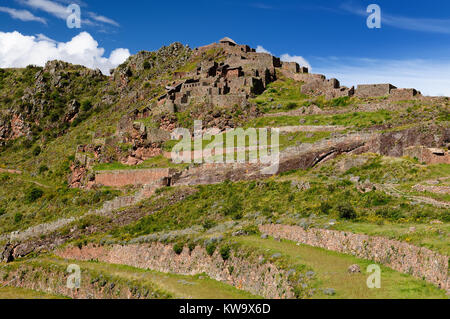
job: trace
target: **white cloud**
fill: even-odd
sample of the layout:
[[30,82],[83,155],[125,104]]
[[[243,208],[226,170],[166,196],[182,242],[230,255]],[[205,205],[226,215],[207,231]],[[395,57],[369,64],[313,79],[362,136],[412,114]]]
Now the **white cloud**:
[[0,12],[4,12],[9,14],[12,18],[17,19],[23,21],[34,21],[39,22],[45,24],[47,23],[45,19],[40,17],[38,17],[33,14],[27,10],[20,10],[12,8],[4,7],[0,7]]
[[[281,55],[280,59],[284,62],[296,62],[301,66],[309,67],[307,68],[310,70],[311,70],[311,66],[309,62],[306,59],[301,56],[291,56],[290,54],[286,53],[282,55]],[[262,46],[260,45],[258,45],[256,49],[256,52],[259,53],[267,53],[273,55],[273,54]]]
[[98,68],[105,74],[109,74],[109,70],[124,62],[130,55],[129,50],[121,48],[114,50],[107,59],[104,55],[105,50],[99,46],[98,42],[87,32],[82,32],[67,42],[57,42],[42,35],[34,36],[26,36],[16,31],[7,33],[0,31],[0,67],[4,68],[13,67],[24,67],[31,64],[42,66],[48,61],[53,60],[61,60],[75,64],[79,64],[91,68]]
[[271,54],[271,52],[267,50],[263,47],[260,45],[258,45],[256,49],[256,52],[259,53],[266,53]]
[[[47,0],[19,0],[22,4],[30,7],[34,9],[43,11],[61,19],[66,20],[71,13],[71,12],[67,10],[67,5],[75,2],[80,5],[86,5],[79,1],[71,1],[61,0],[64,4],[58,2]],[[97,14],[93,12],[86,12],[88,13],[84,16],[88,15],[92,20],[82,18],[82,23],[86,24],[90,26],[99,26],[93,20],[101,23],[108,24],[118,27],[121,25],[115,21],[107,17]],[[84,11],[82,10],[81,14],[83,15]]]
[[333,57],[332,59],[322,58],[316,58],[315,68],[315,72],[324,74],[328,77],[336,77],[343,85],[350,86],[361,84],[390,83],[400,88],[414,88],[420,90],[424,95],[439,96],[450,96],[450,59],[446,60],[433,60],[421,59],[399,60],[390,60],[359,58],[339,58]]
[[91,18],[99,22],[100,22],[112,25],[118,27],[119,25],[117,22],[111,19],[104,16],[98,15],[92,12],[90,12],[88,13]]
[[51,14],[61,19],[66,19],[69,15],[68,10],[67,12],[67,7],[55,2],[47,0],[21,0],[21,2],[25,5],[26,5],[35,9],[41,10]]
[[296,62],[301,66],[308,67],[309,70],[311,70],[311,66],[308,61],[301,56],[292,56],[288,54],[283,54],[281,57],[281,61],[288,62]]

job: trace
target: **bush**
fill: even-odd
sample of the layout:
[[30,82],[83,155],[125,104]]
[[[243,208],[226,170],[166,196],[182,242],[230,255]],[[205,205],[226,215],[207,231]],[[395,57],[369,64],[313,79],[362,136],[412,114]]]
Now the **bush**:
[[20,223],[18,222],[22,221],[23,216],[22,213],[17,212],[16,214],[15,212],[14,218],[14,222],[16,223]]
[[151,68],[151,64],[147,61],[145,61],[143,65],[144,69],[147,70]]
[[330,210],[332,209],[332,207],[328,202],[324,201],[322,201],[320,205],[319,209],[323,214],[328,215]]
[[230,257],[231,248],[228,246],[224,246],[220,248],[220,254],[223,260],[227,261]]
[[206,250],[208,255],[211,256],[213,255],[216,249],[216,245],[213,243],[211,243],[206,246]]
[[42,151],[40,146],[36,146],[32,151],[32,153],[35,157],[36,156],[40,155],[41,151]]
[[25,194],[25,198],[26,202],[31,203],[35,202],[37,200],[42,197],[44,193],[41,189],[35,187],[31,187],[33,188],[28,189]]
[[0,207],[0,216],[7,214],[6,213],[6,209],[2,207],[1,209]]
[[92,103],[89,99],[85,99],[87,100],[82,101],[81,106],[81,110],[85,112],[89,111],[92,107]]
[[196,245],[194,242],[189,242],[188,247],[191,253],[194,249],[195,249]]
[[45,165],[41,165],[39,168],[39,174],[43,174],[43,173],[48,171],[50,169]]
[[294,109],[298,107],[298,104],[294,102],[291,102],[287,104],[286,107],[289,111],[290,110]]
[[216,223],[214,221],[208,220],[204,222],[203,225],[202,225],[205,230],[208,230],[216,226]]
[[173,247],[174,252],[178,255],[179,255],[183,252],[184,246],[180,243],[176,243]]
[[243,227],[243,231],[248,235],[260,235],[261,233],[256,225],[250,225],[244,228]]
[[352,219],[356,219],[357,215],[355,210],[350,204],[346,203],[342,204],[339,204],[336,208],[339,214],[339,217],[345,219],[351,220]]

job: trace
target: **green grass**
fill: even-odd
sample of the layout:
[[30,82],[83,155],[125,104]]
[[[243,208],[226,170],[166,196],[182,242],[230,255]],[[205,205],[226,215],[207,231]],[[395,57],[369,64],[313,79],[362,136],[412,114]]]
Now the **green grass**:
[[285,110],[292,109],[296,108],[300,106],[308,99],[307,95],[301,93],[301,88],[304,82],[298,82],[288,78],[280,77],[278,80],[269,84],[263,94],[250,101],[255,103],[266,112],[270,112],[272,106],[282,105],[281,110]]
[[[335,228],[351,230],[352,226],[358,232],[373,234],[386,228],[385,236],[427,247],[448,254],[449,252],[446,238],[448,234],[449,216],[448,210],[428,205],[413,205],[410,199],[393,197],[379,190],[373,190],[363,194],[359,192],[355,184],[349,181],[351,171],[354,176],[361,176],[362,181],[369,180],[376,183],[389,183],[391,179],[404,177],[412,181],[422,180],[438,174],[445,177],[447,166],[434,166],[424,167],[410,160],[385,158],[369,154],[367,164],[346,172],[337,172],[335,165],[342,157],[313,169],[295,171],[261,181],[231,183],[227,182],[216,185],[196,186],[197,192],[187,197],[182,201],[164,208],[130,225],[116,229],[111,233],[119,240],[127,240],[144,235],[172,230],[179,230],[211,222],[219,224],[229,221],[246,221],[246,215],[257,214],[266,221],[298,225],[311,218],[311,224],[323,227],[332,219],[338,220]],[[309,182],[310,189],[302,191],[291,185],[292,181]],[[178,188],[167,188],[157,200],[164,200],[176,192]],[[355,211],[355,218],[351,220],[344,215],[347,206]],[[412,226],[422,230],[410,238],[406,232]],[[146,211],[157,205],[152,199],[144,203]],[[440,220],[444,224],[431,226],[432,220]]]
[[333,115],[317,115],[295,116],[286,116],[268,117],[256,118],[245,125],[245,127],[277,127],[288,126],[311,125],[337,125],[349,127],[362,128],[368,127],[379,124],[384,124],[388,122],[393,118],[394,112],[391,112],[384,110],[373,112],[357,112]]
[[14,287],[4,287],[0,288],[0,299],[6,300],[7,299],[67,299],[66,297],[40,292],[34,291],[34,290],[18,288]]
[[116,162],[114,163],[104,163],[96,165],[93,169],[94,171],[115,170],[137,170],[141,169],[160,168],[177,168],[182,169],[187,165],[174,164],[168,159],[162,156],[156,156],[156,157],[149,159],[145,161],[141,164],[133,166],[131,166]]
[[205,275],[186,276],[182,275],[164,273],[156,271],[142,269],[124,265],[120,265],[97,262],[68,261],[58,258],[49,258],[40,258],[48,264],[57,264],[66,267],[70,264],[74,263],[80,266],[81,270],[88,270],[97,272],[120,278],[126,281],[137,281],[146,286],[157,287],[159,290],[168,292],[173,298],[194,299],[251,299],[260,298],[242,290],[240,290],[230,285],[211,279]]
[[[446,299],[445,291],[441,290],[426,282],[395,271],[381,265],[381,289],[369,289],[366,284],[367,279],[369,275],[365,273],[368,266],[374,263],[373,262],[356,258],[352,256],[338,253],[304,245],[298,245],[293,242],[283,240],[279,242],[271,239],[265,240],[252,236],[254,237],[241,237],[235,238],[239,243],[267,250],[270,254],[275,253],[280,253],[285,257],[296,263],[302,263],[312,268],[316,273],[318,281],[315,287],[317,292],[312,298],[324,299],[328,298],[343,299]],[[362,274],[349,274],[347,270],[349,266],[357,263],[361,268]],[[331,288],[335,289],[336,295],[332,296],[328,296],[320,292],[320,288],[324,289]]]
[[19,175],[11,174],[0,174],[0,180],[2,187],[0,187],[0,209],[2,213],[0,216],[0,234],[6,233],[18,230],[22,230],[35,225],[73,216],[79,216],[94,208],[100,207],[106,201],[118,196],[122,192],[106,188],[94,190],[71,189],[66,186],[61,186],[50,181],[38,178],[34,178],[26,174]]

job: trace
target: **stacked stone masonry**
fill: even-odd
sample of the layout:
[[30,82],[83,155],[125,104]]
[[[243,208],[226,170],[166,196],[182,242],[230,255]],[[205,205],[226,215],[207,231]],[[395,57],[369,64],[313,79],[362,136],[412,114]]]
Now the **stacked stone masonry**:
[[146,185],[151,184],[160,180],[164,178],[169,178],[173,172],[171,169],[165,168],[160,168],[156,169],[150,169],[128,170],[104,171],[96,172],[95,179],[95,184],[112,187],[122,187],[130,185]]
[[256,260],[236,256],[233,251],[229,259],[223,260],[218,250],[210,257],[204,248],[198,247],[191,251],[186,246],[179,256],[174,251],[172,245],[166,245],[159,243],[152,244],[104,247],[84,246],[81,250],[77,247],[67,248],[56,253],[63,258],[88,261],[93,260],[115,264],[121,264],[144,269],[149,269],[166,273],[173,273],[185,275],[196,275],[205,273],[214,280],[221,281],[260,296],[271,299],[290,298],[295,298],[292,286],[288,282],[288,271],[280,269],[270,262],[261,263]]
[[423,278],[427,281],[449,292],[450,290],[450,281],[448,277],[448,264],[449,260],[448,256],[441,255],[428,249],[414,246],[406,243],[379,237],[372,237],[365,235],[338,231],[319,229],[314,229],[306,230],[298,226],[276,225],[271,224],[259,226],[260,231],[268,235],[293,241],[308,245],[342,253],[350,254],[362,259],[373,260],[374,262],[383,264],[397,271],[408,274],[421,279]]

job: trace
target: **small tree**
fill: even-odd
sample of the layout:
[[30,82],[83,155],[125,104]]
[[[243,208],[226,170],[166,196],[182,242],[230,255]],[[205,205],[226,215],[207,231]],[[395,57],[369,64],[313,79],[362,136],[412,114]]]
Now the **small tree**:
[[25,198],[26,202],[31,203],[35,202],[37,200],[42,197],[44,193],[41,189],[35,187],[31,187],[33,188],[28,189],[25,195]]
[[212,256],[214,253],[216,249],[216,245],[213,243],[211,243],[207,245],[206,250],[209,256]]
[[36,146],[32,151],[32,153],[35,157],[36,156],[40,155],[41,151],[41,147],[40,146]]
[[227,261],[230,257],[231,248],[227,245],[220,248],[220,255],[221,255],[223,260]]
[[147,61],[145,61],[143,65],[144,69],[147,70],[151,68],[151,64]]
[[340,218],[351,220],[352,219],[356,219],[357,215],[355,210],[351,205],[347,203],[342,203],[344,204],[340,204],[337,206],[337,210]]
[[178,255],[179,255],[183,252],[184,246],[180,243],[176,243],[173,247],[174,252]]

